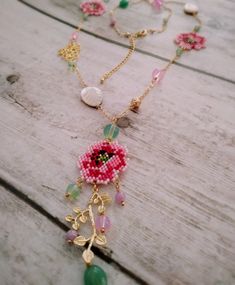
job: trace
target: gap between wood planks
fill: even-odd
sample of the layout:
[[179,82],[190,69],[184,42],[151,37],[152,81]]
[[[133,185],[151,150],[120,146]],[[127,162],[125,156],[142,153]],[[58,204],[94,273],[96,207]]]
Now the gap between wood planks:
[[[45,217],[50,221],[61,229],[66,232],[70,229],[68,226],[63,223],[57,218],[52,215],[47,211],[40,205],[31,199],[25,194],[6,181],[0,177],[0,185],[2,186],[8,191],[24,202],[38,212]],[[95,255],[120,271],[124,274],[131,278],[139,284],[142,285],[150,285],[134,273],[130,271],[123,266],[119,263],[103,253],[99,248],[93,246],[92,249],[94,251]]]
[[[23,0],[17,0],[17,1],[26,6],[38,12],[55,20],[66,25],[76,29],[77,27],[78,26],[72,24],[53,15],[45,11],[38,8],[27,2]],[[175,62],[174,64],[181,67],[209,76],[227,82],[234,84],[235,84],[235,81],[215,74],[208,72],[192,67],[186,65],[179,62]],[[129,46],[125,44],[123,44],[114,40],[112,40],[101,35],[94,33],[82,28],[81,31],[87,34],[95,37],[105,41],[125,48],[129,48]],[[156,55],[150,52],[144,51],[140,49],[136,48],[135,51],[164,61],[168,63],[169,59],[158,55]]]

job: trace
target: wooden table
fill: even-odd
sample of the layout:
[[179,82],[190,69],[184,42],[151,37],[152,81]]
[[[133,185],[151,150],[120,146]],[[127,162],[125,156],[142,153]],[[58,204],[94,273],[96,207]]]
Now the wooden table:
[[[127,194],[126,208],[111,207],[109,211],[113,226],[108,236],[109,241],[106,250],[95,249],[98,254],[96,261],[108,274],[109,284],[118,285],[144,284],[161,285],[235,285],[235,87],[235,31],[235,2],[227,0],[199,0],[204,27],[202,33],[207,39],[207,49],[185,55],[169,71],[160,88],[156,88],[144,102],[140,114],[130,114],[131,126],[122,130],[119,140],[130,149],[130,166],[122,180],[122,187]],[[37,284],[75,285],[81,284],[84,267],[80,249],[67,246],[63,240],[68,227],[63,217],[71,211],[71,206],[66,203],[63,196],[67,184],[77,177],[76,160],[79,154],[83,153],[88,145],[102,137],[102,128],[108,122],[94,110],[86,107],[79,100],[80,88],[76,77],[67,71],[65,64],[56,55],[57,49],[64,46],[79,18],[79,1],[71,0],[14,1],[0,0],[0,7],[0,98],[1,168],[0,173],[1,193],[0,200],[1,222],[0,245],[0,285]],[[104,85],[105,105],[115,112],[123,108],[132,97],[139,94],[148,81],[154,68],[161,68],[172,56],[176,49],[172,40],[178,33],[191,30],[193,23],[188,17],[184,16],[181,7],[174,5],[174,15],[165,34],[150,37],[138,42],[137,51],[126,66]],[[101,74],[113,67],[127,51],[127,42],[117,36],[109,27],[108,14],[101,18],[92,18],[87,21],[81,34],[82,52],[80,63],[85,78],[90,82],[97,82]],[[141,27],[160,26],[162,14],[157,14],[143,4],[118,13],[122,26],[132,31]],[[79,202],[84,205],[89,194],[85,190]],[[110,1],[109,7],[113,6],[115,1]]]

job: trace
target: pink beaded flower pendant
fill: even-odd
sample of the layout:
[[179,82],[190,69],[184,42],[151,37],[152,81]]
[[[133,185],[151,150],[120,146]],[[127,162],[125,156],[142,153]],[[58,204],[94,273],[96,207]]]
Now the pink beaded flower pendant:
[[110,182],[114,181],[118,178],[118,174],[126,169],[127,165],[127,149],[116,142],[111,142],[104,140],[94,144],[94,145],[90,146],[87,152],[79,157],[78,166],[81,170],[81,178],[85,180],[88,183],[103,184],[107,184]]
[[[106,208],[112,201],[110,194],[101,190],[102,185],[113,184],[116,191],[115,200],[118,205],[124,205],[125,199],[125,194],[120,189],[120,183],[119,176],[127,167],[127,148],[121,145],[115,140],[119,133],[119,129],[115,124],[110,124],[104,127],[104,139],[93,144],[89,147],[87,151],[78,158],[77,165],[80,172],[80,176],[76,183],[71,183],[67,188],[65,196],[73,201],[77,199],[81,192],[84,183],[92,186],[92,192],[85,210],[78,207],[73,208],[73,214],[65,217],[66,221],[70,223],[72,228],[66,235],[66,240],[71,244],[81,246],[88,245],[87,249],[83,251],[83,258],[86,264],[90,265],[94,257],[91,247],[95,244],[101,246],[105,245],[107,241],[106,234],[111,227],[111,223],[110,219],[106,214]],[[83,236],[81,233],[81,226],[86,223],[90,223],[92,227],[92,231],[89,237]]]

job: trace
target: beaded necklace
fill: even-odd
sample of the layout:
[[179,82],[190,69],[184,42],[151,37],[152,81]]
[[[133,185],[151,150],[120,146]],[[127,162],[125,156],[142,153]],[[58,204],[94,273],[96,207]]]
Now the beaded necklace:
[[[107,242],[106,233],[111,229],[111,223],[110,219],[106,214],[106,209],[112,200],[110,194],[102,191],[102,185],[113,184],[116,191],[115,200],[118,205],[124,206],[126,197],[121,188],[119,176],[126,170],[128,163],[128,152],[127,148],[116,141],[120,131],[119,126],[125,124],[125,120],[129,112],[138,112],[141,104],[144,99],[150,92],[155,87],[160,83],[170,66],[174,63],[185,53],[193,49],[199,50],[205,47],[205,38],[200,36],[198,33],[202,25],[201,21],[198,17],[198,8],[192,4],[186,4],[175,1],[168,1],[167,3],[172,3],[183,4],[185,13],[195,18],[197,24],[191,32],[178,35],[174,41],[177,46],[176,52],[170,61],[161,69],[154,69],[147,85],[141,94],[133,98],[125,109],[114,115],[105,109],[103,105],[102,95],[97,89],[94,93],[94,87],[87,86],[79,71],[76,61],[80,52],[80,46],[77,42],[77,33],[81,30],[78,28],[65,49],[59,51],[59,55],[68,62],[73,71],[77,73],[79,81],[82,87],[81,98],[83,102],[99,111],[111,122],[105,126],[103,131],[104,139],[96,142],[88,147],[87,151],[78,158],[77,164],[80,174],[76,182],[68,185],[65,196],[72,201],[77,199],[85,183],[91,186],[92,192],[86,208],[84,209],[74,207],[72,214],[66,216],[65,220],[71,224],[71,228],[66,235],[66,240],[70,243],[82,247],[87,246],[82,255],[83,259],[87,266],[84,275],[84,285],[107,285],[107,276],[101,267],[92,264],[94,257],[92,249],[92,245],[105,246]],[[89,223],[92,230],[89,236],[82,235],[80,229],[82,225]],[[122,32],[117,27],[115,18],[115,22],[112,26],[118,35],[126,37],[127,32]],[[119,7],[123,6],[126,0],[120,0]],[[111,12],[111,22],[113,21],[114,9]],[[130,32],[128,38],[132,38],[133,34]],[[86,91],[90,88],[90,92]]]

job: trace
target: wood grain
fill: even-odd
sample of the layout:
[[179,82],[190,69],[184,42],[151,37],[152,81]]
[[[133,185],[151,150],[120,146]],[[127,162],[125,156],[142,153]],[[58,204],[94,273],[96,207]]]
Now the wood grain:
[[[63,241],[64,237],[64,232],[51,222],[39,213],[7,191],[2,187],[0,187],[1,194],[0,199],[0,224],[1,228],[0,239],[0,258],[1,280],[2,285],[23,284],[56,284],[60,285],[69,284],[82,284],[83,280],[84,265],[80,261],[81,250],[68,245]],[[133,281],[120,272],[98,258],[95,261],[107,272],[110,284],[126,284],[131,285],[135,284]]]
[[[197,3],[200,9],[200,16],[203,22],[202,35],[207,38],[207,49],[200,53],[194,52],[182,59],[180,64],[195,69],[235,82],[235,55],[234,50],[235,42],[234,38],[235,28],[235,20],[234,16],[235,8],[235,2],[228,0],[198,0],[193,2]],[[167,5],[172,8],[174,14],[169,23],[169,27],[165,33],[148,37],[138,42],[137,47],[140,51],[150,53],[162,58],[169,59],[173,57],[176,48],[173,41],[177,34],[184,32],[189,32],[195,24],[193,20],[183,14],[182,9],[182,5],[171,4]],[[117,16],[122,29],[132,32],[144,28],[160,27],[162,19],[165,17],[166,13],[157,13],[145,3],[125,9],[118,11]],[[81,1],[73,0],[44,0],[39,2],[34,0],[24,0],[23,2],[28,3],[36,7],[73,25],[78,25],[80,14],[79,5]],[[107,13],[103,18],[98,17],[94,17],[85,23],[84,28],[86,31],[91,32],[104,38],[109,40],[128,45],[127,41],[118,37],[109,27],[109,17]],[[117,0],[108,2],[108,9],[113,8],[120,0]]]
[[[234,85],[175,65],[168,73],[159,89],[153,91],[151,96],[146,99],[139,115],[131,114],[131,127],[122,131],[119,140],[129,148],[130,166],[122,181],[122,186],[128,197],[126,208],[120,209],[114,205],[109,211],[113,226],[109,239],[110,257],[129,270],[137,274],[149,284],[195,284],[210,285],[224,284],[232,285],[235,280],[235,224],[234,189],[235,141],[234,124],[235,120]],[[71,205],[66,205],[63,196],[66,185],[78,176],[75,165],[78,155],[84,152],[89,144],[102,137],[102,128],[108,122],[92,109],[85,107],[78,99],[80,90],[76,78],[66,71],[66,66],[55,56],[56,50],[64,45],[71,29],[63,24],[37,13],[19,3],[3,1],[4,6],[1,10],[0,24],[1,30],[9,32],[0,35],[1,62],[0,93],[1,93],[0,118],[1,145],[0,152],[0,176],[20,190],[54,216],[63,221],[63,217],[70,212]],[[154,66],[163,66],[164,62],[149,56],[138,53],[133,56],[132,61],[104,87],[105,105],[115,111],[122,109],[133,96],[140,93],[147,82]],[[81,33],[84,52],[80,62],[85,77],[94,85],[100,76],[124,53],[125,49]],[[12,73],[20,74],[17,83],[11,84],[5,78]],[[84,205],[89,195],[88,187],[78,202]]]

